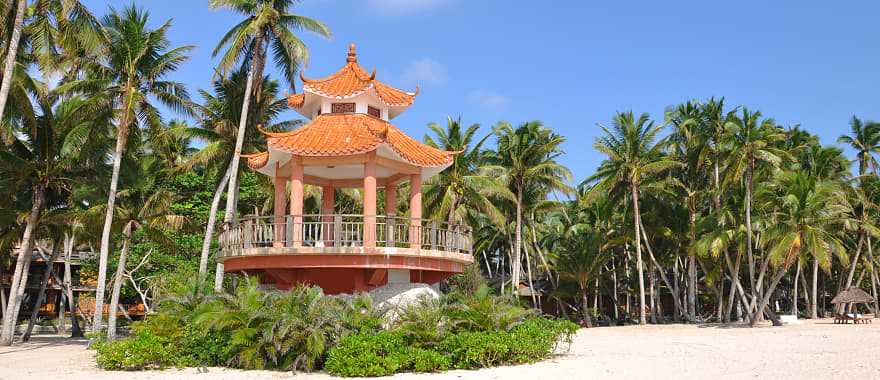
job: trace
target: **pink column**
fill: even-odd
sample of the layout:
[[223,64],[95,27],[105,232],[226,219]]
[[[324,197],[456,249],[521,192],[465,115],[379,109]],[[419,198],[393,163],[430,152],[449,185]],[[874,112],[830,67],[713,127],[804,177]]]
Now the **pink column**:
[[422,184],[421,173],[410,175],[410,185],[411,189],[410,196],[410,211],[411,217],[409,234],[410,236],[410,248],[421,248],[421,236],[422,230],[421,226],[422,210]]
[[285,215],[284,214],[286,202],[286,186],[287,178],[281,176],[278,163],[276,163],[276,168],[274,180],[274,218],[273,222],[274,226],[274,236],[273,247],[283,247],[285,231],[284,222]]
[[364,247],[373,249],[376,245],[376,189],[377,185],[376,176],[376,168],[375,151],[370,153],[364,167],[364,187],[363,200],[364,204],[363,208],[364,222]]
[[334,213],[335,189],[331,186],[322,186],[322,207],[321,212],[323,215],[322,219],[323,229],[323,238],[325,242],[325,246],[333,246],[333,241],[334,231],[333,226],[334,218],[332,214]]
[[290,211],[293,221],[293,230],[292,247],[301,247],[303,238],[302,234],[303,194],[303,167],[300,158],[295,156],[292,159],[291,184],[291,194]]

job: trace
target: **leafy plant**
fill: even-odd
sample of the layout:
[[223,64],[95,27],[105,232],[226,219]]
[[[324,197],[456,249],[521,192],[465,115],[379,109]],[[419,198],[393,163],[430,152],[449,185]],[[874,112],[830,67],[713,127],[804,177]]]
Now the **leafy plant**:
[[535,314],[535,310],[528,310],[516,305],[514,300],[505,296],[495,296],[487,285],[483,285],[472,295],[466,295],[459,293],[450,295],[449,306],[447,313],[454,330],[475,331],[508,331],[525,320],[526,318]]

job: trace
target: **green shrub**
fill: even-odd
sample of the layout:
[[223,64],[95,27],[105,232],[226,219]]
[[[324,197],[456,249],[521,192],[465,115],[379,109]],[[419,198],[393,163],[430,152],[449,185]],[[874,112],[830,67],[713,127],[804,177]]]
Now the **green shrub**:
[[450,365],[449,360],[441,353],[433,350],[411,347],[407,346],[403,334],[396,332],[383,331],[376,333],[361,333],[347,336],[340,341],[338,345],[330,349],[324,368],[327,372],[336,375],[350,377],[356,376],[361,377],[384,376],[406,371],[425,372],[435,372],[447,370]]
[[464,332],[452,335],[442,342],[438,348],[448,356],[453,367],[459,369],[467,369],[489,367],[504,363],[509,351],[509,334],[502,332]]
[[551,356],[560,341],[570,342],[571,336],[578,327],[573,323],[565,320],[551,320],[544,318],[536,317],[529,319],[518,325],[508,332],[502,331],[461,332],[450,336],[441,343],[438,349],[450,359],[451,367],[462,369],[470,369],[495,366],[505,364],[515,364],[535,362]]
[[411,369],[416,372],[438,372],[447,370],[450,365],[449,359],[445,356],[437,351],[417,348],[410,348],[408,351],[409,358],[411,362]]
[[159,369],[175,365],[178,358],[178,353],[172,344],[166,339],[147,332],[141,332],[128,338],[111,342],[102,343],[95,346],[97,353],[96,359],[99,367],[108,370],[126,370]]
[[376,333],[361,333],[347,336],[340,341],[337,346],[330,349],[324,368],[328,373],[343,376],[382,376],[394,374],[405,370],[408,362],[407,351],[403,334],[383,331]]
[[180,351],[185,354],[179,360],[178,366],[222,366],[227,364],[231,358],[232,354],[229,348],[228,336],[216,331],[207,331],[202,329],[197,326],[191,324],[184,327],[184,332],[180,342]]

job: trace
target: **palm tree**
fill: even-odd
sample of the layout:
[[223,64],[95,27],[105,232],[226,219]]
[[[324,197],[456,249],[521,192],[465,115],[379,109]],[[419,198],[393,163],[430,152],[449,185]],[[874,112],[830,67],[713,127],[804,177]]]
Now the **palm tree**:
[[644,273],[641,249],[641,240],[639,201],[639,187],[646,179],[679,165],[664,155],[665,141],[656,141],[663,126],[654,124],[647,113],[642,113],[638,119],[630,112],[618,113],[613,119],[611,129],[599,125],[605,135],[597,138],[594,147],[607,156],[595,174],[588,178],[585,183],[596,183],[589,191],[587,198],[591,199],[600,194],[609,194],[622,188],[628,188],[632,203],[634,234],[636,253],[640,305],[639,320],[640,324],[646,324],[645,306]]
[[772,119],[761,120],[761,112],[753,112],[743,107],[741,117],[735,117],[728,126],[729,132],[728,136],[731,148],[726,176],[727,183],[736,183],[743,182],[745,189],[745,209],[746,249],[749,267],[750,290],[753,298],[759,296],[758,282],[755,281],[755,261],[753,253],[752,195],[753,191],[753,178],[758,165],[764,163],[774,166],[780,165],[786,153],[774,145],[783,139],[785,135]]
[[494,132],[497,139],[496,150],[486,151],[487,170],[496,175],[516,195],[515,206],[515,216],[514,247],[511,261],[512,291],[516,292],[521,274],[523,213],[524,195],[530,187],[541,187],[547,190],[546,193],[555,192],[568,193],[572,191],[566,182],[572,177],[570,171],[555,160],[562,152],[560,146],[564,141],[563,137],[554,133],[537,120],[521,124],[516,129],[504,121],[495,126]]
[[854,115],[850,122],[851,135],[841,135],[838,139],[838,143],[846,144],[851,146],[855,150],[859,166],[859,175],[864,176],[869,170],[873,171],[877,171],[878,163],[873,154],[880,154],[880,123],[868,121],[864,122]]
[[[93,117],[101,103],[74,96],[53,106],[57,95],[40,91],[35,96],[37,104],[25,112],[35,117],[24,118],[17,138],[7,147],[0,149],[0,175],[6,183],[4,187],[17,190],[17,197],[30,196],[30,208],[26,217],[8,303],[3,315],[3,325],[0,334],[0,345],[11,345],[25,283],[28,276],[27,268],[30,263],[37,229],[47,204],[47,199],[58,198],[70,191],[71,184],[75,178],[89,178],[95,175],[95,169],[102,164],[102,158],[106,151],[100,144],[100,139],[93,139],[92,134],[104,126],[95,124]],[[28,189],[24,194],[19,189]]]
[[[116,210],[116,225],[120,227],[123,237],[123,241],[112,289],[109,307],[107,336],[108,340],[114,340],[116,336],[116,310],[122,285],[125,281],[125,266],[134,232],[140,231],[147,239],[160,243],[160,246],[174,248],[174,243],[164,234],[164,230],[175,230],[181,228],[185,219],[181,216],[173,213],[172,206],[178,196],[168,189],[161,186],[161,180],[169,176],[170,168],[165,166],[159,157],[147,156],[139,159],[139,164],[135,169],[126,171],[122,178],[123,188],[119,193],[120,203]],[[99,210],[105,206],[95,206]]]
[[86,78],[60,86],[59,90],[80,91],[104,100],[116,123],[116,141],[113,159],[113,167],[101,238],[95,311],[93,325],[95,330],[100,330],[111,234],[121,162],[131,133],[137,133],[139,124],[157,130],[162,124],[158,109],[152,103],[153,99],[172,110],[184,114],[191,114],[189,96],[183,84],[164,79],[188,58],[186,54],[192,46],[171,47],[166,35],[171,25],[170,19],[154,30],[148,27],[149,13],[131,5],[120,12],[112,8],[102,20],[102,31],[108,44],[104,49],[109,52],[105,58],[87,68]]
[[[271,47],[276,62],[287,82],[292,84],[301,64],[308,61],[308,51],[304,43],[294,32],[304,30],[326,37],[330,37],[330,30],[322,23],[313,19],[291,13],[295,0],[211,0],[209,4],[213,8],[227,8],[246,17],[226,33],[215,48],[212,54],[216,56],[226,47],[217,68],[223,73],[230,72],[235,65],[240,62],[242,67],[249,66],[244,98],[242,104],[232,165],[233,169],[238,167],[245,134],[250,98],[253,94],[260,94],[267,51]],[[235,213],[235,196],[227,196],[225,222],[230,223]],[[233,194],[237,186],[238,169],[231,171],[228,194]]]
[[482,146],[490,135],[485,136],[473,145],[473,140],[480,127],[478,124],[473,124],[463,130],[460,119],[447,118],[446,129],[433,122],[427,126],[434,132],[435,137],[426,135],[424,140],[427,145],[448,151],[461,152],[455,156],[452,166],[426,182],[425,205],[432,218],[451,222],[460,222],[473,219],[473,212],[481,212],[498,224],[504,224],[504,216],[493,203],[490,197],[503,197],[513,200],[513,196],[509,190],[481,169],[482,155]]
[[[200,166],[218,172],[222,171],[212,199],[204,236],[199,265],[199,277],[202,282],[205,278],[220,199],[231,175],[230,165],[234,156],[233,149],[236,143],[236,124],[240,119],[241,103],[245,97],[246,75],[245,70],[239,70],[227,78],[217,78],[213,84],[213,93],[203,90],[198,91],[203,99],[203,104],[195,106],[201,124],[197,128],[182,126],[170,129],[169,133],[188,138],[196,138],[207,143],[200,150],[192,155],[180,168],[188,170]],[[287,108],[286,99],[278,97],[279,84],[265,76],[262,81],[261,94],[251,99],[251,105],[247,107],[249,114],[247,118],[249,128],[245,129],[245,137],[242,145],[247,151],[265,149],[265,136],[253,127],[264,124],[268,130],[277,131],[288,129],[300,124],[300,120],[289,120],[275,121]]]
[[557,218],[553,219],[562,229],[557,236],[557,245],[552,252],[551,259],[554,268],[562,278],[574,281],[577,285],[581,300],[581,306],[584,320],[589,328],[591,325],[591,317],[589,313],[588,290],[609,258],[603,247],[606,243],[606,236],[598,229],[582,220],[565,221],[569,218]]
[[[13,70],[16,64],[16,58],[24,24],[24,16],[27,5],[27,0],[13,0],[16,4],[15,16],[12,27],[12,31],[5,56],[2,78],[2,82],[0,82],[0,119],[5,113],[5,108],[13,79]],[[12,5],[11,1],[8,5]]]
[[698,210],[700,203],[700,198],[703,193],[702,189],[706,188],[708,177],[706,173],[710,151],[710,146],[706,138],[704,116],[700,106],[693,102],[687,102],[676,107],[668,116],[673,130],[670,140],[672,155],[682,164],[680,169],[675,170],[675,177],[685,194],[685,203],[688,210],[689,238],[690,246],[688,250],[687,310],[688,318],[692,322],[696,320],[697,278],[697,264],[696,251],[693,247],[697,240],[696,236]]
[[844,191],[838,183],[819,180],[802,171],[778,171],[772,180],[760,189],[757,195],[759,207],[767,213],[765,217],[773,221],[763,233],[769,248],[759,273],[758,283],[762,283],[770,265],[777,268],[762,296],[753,298],[749,306],[752,313],[750,323],[753,327],[758,321],[779,282],[789,269],[799,259],[815,259],[826,272],[830,270],[832,255],[838,255],[845,261],[846,254],[842,244],[835,234],[851,219],[852,210]]
[[[860,186],[864,192],[865,177],[869,170],[876,174],[878,164],[874,154],[880,153],[880,123],[868,121],[864,122],[855,116],[853,116],[850,122],[851,135],[841,135],[838,139],[839,143],[847,144],[857,151],[856,155],[859,166],[859,180]],[[855,254],[850,265],[845,285],[845,289],[851,286],[855,271],[864,241],[867,237],[867,243],[870,247],[871,241],[870,236],[866,236],[865,231],[859,230],[859,240]],[[867,223],[866,216],[868,214],[863,212],[861,221],[863,224]]]
[[[261,92],[263,72],[268,48],[272,49],[276,62],[288,83],[293,84],[295,76],[301,64],[308,61],[308,50],[302,40],[292,32],[304,30],[326,37],[330,36],[330,30],[322,22],[290,12],[295,0],[211,0],[209,3],[212,8],[228,8],[247,17],[227,32],[215,48],[212,55],[216,56],[225,46],[226,50],[222,55],[218,68],[224,73],[229,72],[239,61],[243,67],[249,66],[236,137],[235,148],[230,167],[224,223],[229,224],[233,223],[237,204],[238,172],[240,157],[243,147],[251,96]],[[218,263],[214,288],[219,289],[222,285],[222,264]]]

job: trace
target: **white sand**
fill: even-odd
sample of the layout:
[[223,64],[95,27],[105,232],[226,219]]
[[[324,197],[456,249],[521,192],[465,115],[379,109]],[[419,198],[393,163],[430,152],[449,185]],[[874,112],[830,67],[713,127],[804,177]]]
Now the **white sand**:
[[[712,378],[873,379],[880,378],[880,322],[866,325],[834,325],[830,319],[788,326],[749,328],[708,325],[695,326],[691,325],[636,326],[586,329],[580,330],[568,354],[535,364],[470,371],[452,371],[440,374],[398,374],[392,378],[449,379],[548,379],[552,380],[605,378],[700,379]],[[321,373],[297,374],[262,371],[242,371],[211,368],[205,374],[193,369],[138,372],[107,372],[95,368],[93,352],[84,349],[84,341],[73,341],[50,337],[37,337],[31,343],[0,349],[0,379],[69,379],[73,380],[116,379],[327,379],[332,377]]]

